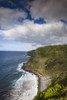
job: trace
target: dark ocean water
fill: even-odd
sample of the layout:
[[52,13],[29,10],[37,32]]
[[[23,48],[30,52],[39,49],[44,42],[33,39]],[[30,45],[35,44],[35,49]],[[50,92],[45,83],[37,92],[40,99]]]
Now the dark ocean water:
[[18,68],[19,64],[25,62],[27,62],[29,59],[29,55],[28,57],[26,52],[7,52],[3,51],[5,52],[0,51],[0,100],[9,100],[5,98],[9,96],[6,95],[8,95],[10,90],[12,90],[13,87],[18,79],[20,79],[21,76],[25,74],[25,72],[23,71],[19,71]]

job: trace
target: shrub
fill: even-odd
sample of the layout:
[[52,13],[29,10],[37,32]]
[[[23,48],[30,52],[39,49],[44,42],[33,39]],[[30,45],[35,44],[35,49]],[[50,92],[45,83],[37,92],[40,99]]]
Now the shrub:
[[63,88],[61,85],[57,84],[53,87],[50,87],[45,93],[44,99],[48,98],[55,97],[59,96],[62,92]]
[[[57,97],[61,95],[63,88],[60,84],[56,84],[54,87],[50,87],[49,90],[48,88],[46,92],[43,92],[41,91],[37,93],[37,97],[36,95],[33,100],[46,100],[50,98]],[[61,99],[60,98],[60,100],[61,100]]]

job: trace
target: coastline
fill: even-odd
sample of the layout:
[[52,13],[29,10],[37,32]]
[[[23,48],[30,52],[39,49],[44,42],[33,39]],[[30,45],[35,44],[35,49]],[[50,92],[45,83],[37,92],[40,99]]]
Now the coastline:
[[51,79],[49,76],[44,76],[37,72],[32,70],[27,66],[26,67],[26,63],[24,63],[22,67],[22,69],[26,71],[36,75],[38,78],[38,92],[41,91],[45,91],[48,87],[48,85]]

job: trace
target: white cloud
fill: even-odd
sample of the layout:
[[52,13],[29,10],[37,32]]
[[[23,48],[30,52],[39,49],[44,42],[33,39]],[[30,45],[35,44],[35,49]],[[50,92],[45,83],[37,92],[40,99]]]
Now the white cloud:
[[22,10],[15,9],[5,8],[1,7],[0,10],[0,26],[3,28],[7,28],[12,26],[12,25],[17,23],[19,18],[24,18],[24,20],[27,16],[27,14]]
[[[4,39],[9,40],[17,41],[21,43],[22,46],[22,42],[24,44],[23,46],[24,50],[28,49],[28,50],[32,48],[33,49],[40,46],[45,45],[45,46],[50,45],[67,44],[67,25],[59,21],[60,19],[67,20],[67,0],[34,0],[32,1],[29,3],[29,1],[26,9],[30,10],[30,13],[32,17],[32,18],[36,19],[43,18],[48,22],[45,24],[38,24],[34,23],[34,21],[27,20],[23,20],[23,22],[20,26],[20,22],[19,24],[18,19],[22,18],[25,19],[27,18],[27,13],[25,11],[17,9],[12,9],[8,8],[0,7],[0,28],[2,29],[6,29],[4,30],[0,30],[0,35],[3,36]],[[18,45],[21,45],[19,44],[15,46],[15,44],[13,45],[12,43],[12,46],[10,43],[6,44],[4,44],[4,46],[2,46],[2,44],[0,44],[0,48],[1,46],[4,50],[4,48],[7,44],[7,47],[5,47],[6,48],[9,47],[10,47],[11,50],[11,48],[17,49]],[[9,2],[8,3],[12,5],[16,6],[15,3],[14,3],[9,0]],[[20,4],[25,5],[23,4],[27,2],[21,1]],[[18,47],[22,50],[21,46],[20,46]],[[30,4],[30,9],[29,7]],[[24,0],[26,1],[28,0]],[[16,48],[13,47],[16,46],[14,47]]]
[[35,0],[30,3],[28,4],[31,6],[30,9],[31,16],[35,19],[39,19],[40,17],[46,19],[48,22],[55,21],[62,19],[67,20],[67,0]]
[[45,24],[35,24],[33,21],[25,20],[22,25],[14,25],[16,26],[8,30],[2,30],[0,31],[0,35],[1,35],[5,38],[3,39],[8,39],[21,42],[25,43],[29,43],[33,45],[33,46],[38,45],[45,45],[60,44],[67,44],[67,25],[63,24],[65,23],[59,22],[50,23],[48,24],[49,23]]

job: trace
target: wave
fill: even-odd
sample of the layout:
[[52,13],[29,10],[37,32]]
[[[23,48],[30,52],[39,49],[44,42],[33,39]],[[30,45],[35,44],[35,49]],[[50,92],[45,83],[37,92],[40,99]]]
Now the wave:
[[22,68],[23,64],[27,62],[23,62],[19,64],[18,65],[17,71],[21,72],[25,72]]
[[[24,73],[23,75],[22,73],[22,75],[15,83],[12,90],[10,92],[10,98],[8,99],[13,100],[32,100],[35,95],[37,94],[38,88],[38,77],[35,75],[31,73],[27,72],[20,68],[23,66],[23,63],[20,63],[18,66],[17,71]],[[25,62],[24,61],[24,63],[25,63]]]

